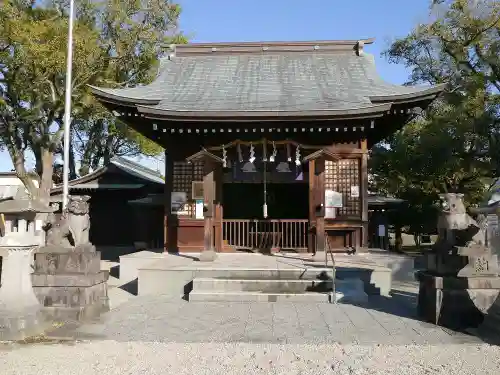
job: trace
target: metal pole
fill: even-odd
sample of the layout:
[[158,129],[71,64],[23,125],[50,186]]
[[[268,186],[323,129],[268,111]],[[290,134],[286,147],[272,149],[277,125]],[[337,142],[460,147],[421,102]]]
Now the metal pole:
[[69,191],[69,159],[70,137],[71,109],[72,83],[72,70],[73,48],[73,24],[74,0],[70,0],[68,34],[67,55],[66,78],[64,120],[64,137],[63,144],[64,148],[63,153],[63,196],[62,205],[63,210],[67,207]]

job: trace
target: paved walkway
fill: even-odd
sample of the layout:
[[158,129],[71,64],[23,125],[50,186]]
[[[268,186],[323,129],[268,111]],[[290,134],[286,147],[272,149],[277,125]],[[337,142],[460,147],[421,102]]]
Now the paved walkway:
[[76,339],[89,340],[101,340],[192,343],[203,342],[279,343],[288,344],[313,344],[328,343],[351,344],[441,344],[480,343],[477,338],[433,326],[414,319],[409,301],[401,302],[406,296],[402,295],[391,300],[383,297],[371,298],[369,304],[364,307],[342,304],[244,303],[199,303],[180,301],[173,301],[164,297],[138,297],[124,303],[104,316],[99,322],[84,325],[74,332],[68,328],[61,328],[52,334],[58,336],[72,336]]

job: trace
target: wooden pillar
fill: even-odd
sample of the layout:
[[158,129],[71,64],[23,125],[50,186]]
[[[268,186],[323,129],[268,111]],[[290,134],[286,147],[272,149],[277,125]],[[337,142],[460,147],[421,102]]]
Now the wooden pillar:
[[214,174],[215,182],[215,218],[214,227],[215,249],[217,252],[221,252],[223,249],[223,210],[222,201],[223,179],[223,173],[222,168],[219,164],[215,171],[215,176]]
[[316,232],[316,240],[315,257],[320,261],[325,259],[326,244],[325,231],[325,158],[318,158],[315,162],[315,193],[314,191],[315,198]]
[[[325,165],[327,160],[336,161],[340,158],[329,150],[325,149],[321,149],[303,158],[309,162],[309,212],[310,220],[314,222],[315,227],[314,254],[315,252],[314,260],[324,262],[325,260],[326,243],[325,226]],[[307,248],[311,249],[311,242]],[[311,235],[308,239],[311,241]]]
[[[309,183],[309,224],[311,228],[316,228],[315,202],[315,188],[316,184],[315,173],[315,160],[313,159],[309,161],[308,181]],[[315,236],[311,229],[308,235],[308,253],[315,253]]]
[[[222,174],[222,159],[206,150],[203,150],[187,158],[187,162],[203,161],[204,165],[203,190],[204,210],[204,246],[199,258],[200,261],[212,261],[216,259],[216,248],[220,247],[221,239],[222,234],[217,230],[213,230],[221,211],[216,207],[220,205],[222,183],[222,179],[220,175]],[[220,183],[216,186],[217,179]],[[216,231],[220,233],[215,234]]]
[[205,159],[204,166],[203,188],[204,208],[204,252],[214,252],[214,227],[215,205],[214,203],[215,199],[215,167],[210,159]]
[[363,227],[361,239],[361,247],[367,247],[369,239],[368,226],[368,153],[367,140],[363,139],[361,142],[361,148],[363,152],[361,159],[361,166],[360,170],[361,174],[361,184],[360,188],[361,192],[362,218]]
[[178,218],[176,214],[171,212],[171,201],[173,188],[174,170],[174,161],[173,154],[169,154],[167,150],[165,152],[165,174],[164,197],[164,248],[166,252],[178,252],[178,237],[177,233],[178,227]]

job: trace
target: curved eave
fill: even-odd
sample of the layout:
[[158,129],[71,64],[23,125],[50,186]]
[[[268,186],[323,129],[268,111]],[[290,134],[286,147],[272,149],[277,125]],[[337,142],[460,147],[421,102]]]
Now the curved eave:
[[396,95],[378,96],[370,96],[369,99],[374,103],[384,103],[388,102],[396,104],[408,103],[435,99],[439,95],[445,90],[446,84],[441,84],[423,90],[414,92]]
[[319,110],[297,111],[213,111],[175,111],[162,109],[158,109],[154,107],[137,105],[137,109],[144,117],[152,119],[161,119],[175,121],[191,120],[196,121],[232,121],[236,120],[259,121],[269,121],[301,119],[315,119],[319,120],[326,119],[348,119],[381,117],[392,108],[392,103],[382,103],[372,106],[359,108],[336,110]]
[[143,105],[158,105],[161,101],[157,99],[149,99],[133,98],[114,94],[102,89],[94,86],[88,85],[91,90],[92,94],[102,101],[120,105],[128,106]]
[[[69,181],[68,185],[71,187],[76,185],[83,184],[90,182],[101,176],[108,170],[108,166],[103,166],[101,167],[100,167],[94,171],[82,177]],[[61,193],[63,189],[63,186],[64,185],[60,184],[55,186],[51,189],[51,194],[54,194]]]

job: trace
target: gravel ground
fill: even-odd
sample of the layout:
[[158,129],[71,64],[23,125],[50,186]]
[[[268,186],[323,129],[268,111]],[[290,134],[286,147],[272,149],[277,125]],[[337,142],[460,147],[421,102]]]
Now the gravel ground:
[[173,343],[97,341],[77,343],[73,345],[58,344],[54,345],[35,345],[19,347],[10,347],[0,351],[0,375],[11,375],[41,374],[46,375],[77,374],[88,375],[97,374],[101,375],[180,374],[279,374],[399,374],[458,374],[465,375],[496,374],[500,373],[500,348],[487,345],[395,346],[322,345],[236,344],[179,344]]

